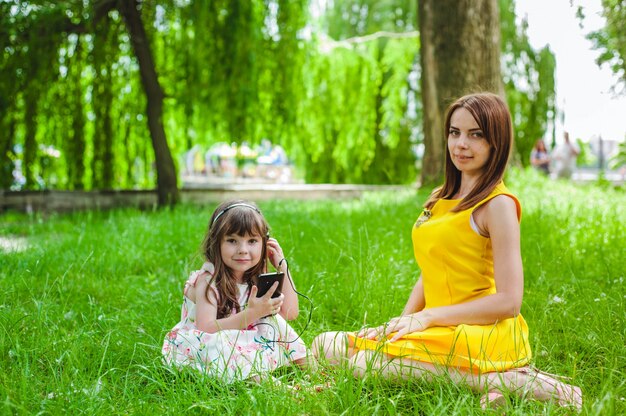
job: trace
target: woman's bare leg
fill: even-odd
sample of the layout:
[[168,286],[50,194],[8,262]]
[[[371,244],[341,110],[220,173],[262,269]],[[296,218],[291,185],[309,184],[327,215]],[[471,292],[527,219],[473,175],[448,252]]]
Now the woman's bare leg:
[[319,335],[315,338],[311,346],[312,355],[322,362],[326,361],[328,364],[335,365],[340,365],[347,362],[347,361],[355,352],[353,346],[345,332],[327,332]]
[[351,356],[350,364],[356,377],[362,377],[369,373],[376,373],[388,378],[411,379],[418,378],[429,380],[445,374],[455,383],[468,385],[472,390],[479,392],[491,391],[510,392],[519,396],[530,395],[534,400],[545,401],[556,399],[561,406],[572,406],[580,409],[582,405],[582,396],[581,391],[578,387],[567,384],[549,375],[527,368],[496,372],[479,375],[457,369],[449,368],[409,359],[396,357],[390,357],[383,353],[375,351],[358,351]]
[[363,377],[370,373],[382,375],[383,377],[401,379],[406,380],[418,378],[428,380],[432,380],[438,375],[445,374],[446,370],[428,363],[408,359],[396,358],[391,358],[385,354],[377,351],[364,350],[356,352],[350,359],[350,365],[356,377]]

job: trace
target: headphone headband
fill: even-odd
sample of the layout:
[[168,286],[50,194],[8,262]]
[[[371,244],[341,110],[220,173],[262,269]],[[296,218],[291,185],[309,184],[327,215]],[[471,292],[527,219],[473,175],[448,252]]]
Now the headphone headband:
[[249,208],[255,211],[260,214],[261,214],[260,210],[256,207],[252,205],[245,203],[235,203],[226,207],[217,214],[213,221],[211,225],[215,224],[219,217],[229,210],[236,207],[244,207]]

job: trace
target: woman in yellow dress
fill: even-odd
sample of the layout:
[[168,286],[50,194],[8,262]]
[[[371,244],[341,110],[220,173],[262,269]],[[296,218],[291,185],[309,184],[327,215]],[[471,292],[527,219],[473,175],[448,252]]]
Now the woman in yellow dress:
[[482,407],[503,405],[505,399],[503,392],[530,393],[536,400],[555,400],[562,406],[582,407],[582,397],[580,388],[566,384],[550,375],[530,368],[531,351],[528,341],[528,327],[520,312],[523,294],[523,272],[520,248],[520,234],[521,204],[502,182],[513,140],[511,117],[505,102],[495,94],[480,93],[461,97],[448,108],[445,122],[448,150],[446,157],[444,184],[433,191],[412,230],[415,257],[421,269],[421,275],[414,287],[401,315],[376,328],[367,328],[357,332],[327,332],[315,338],[312,348],[314,354],[332,364],[349,363],[358,377],[369,371],[376,371],[385,376],[412,378],[447,373],[454,382],[465,383],[477,391],[487,391],[481,400]]

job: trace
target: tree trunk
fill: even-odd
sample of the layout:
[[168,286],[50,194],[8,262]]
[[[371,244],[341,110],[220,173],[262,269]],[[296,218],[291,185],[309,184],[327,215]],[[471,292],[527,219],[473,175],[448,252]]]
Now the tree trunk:
[[154,62],[144,26],[137,8],[138,4],[137,0],[119,0],[117,6],[125,21],[139,66],[142,83],[147,97],[147,112],[148,124],[155,155],[157,182],[158,205],[162,207],[168,205],[173,205],[177,202],[179,197],[177,185],[176,171],[166,137],[162,121],[162,114],[164,94],[159,83]]
[[35,189],[37,185],[34,172],[37,155],[37,143],[36,139],[37,127],[36,115],[37,109],[37,102],[38,98],[37,93],[33,91],[34,87],[31,85],[24,94],[24,101],[25,111],[24,120],[25,128],[22,171],[25,179],[24,189]]
[[70,86],[68,94],[73,97],[70,106],[72,114],[71,117],[72,122],[67,144],[66,145],[66,153],[68,154],[67,167],[68,182],[70,189],[79,190],[84,189],[84,174],[85,168],[84,161],[86,144],[85,135],[85,120],[81,81],[81,76],[83,67],[81,60],[81,39],[79,34],[76,48],[73,59],[68,63],[69,69]]
[[[12,113],[3,111],[9,107],[7,106],[2,107],[3,112],[0,116],[0,190],[3,189],[9,190],[13,182],[13,175],[14,163],[11,156],[13,153],[13,149],[15,137],[15,120]],[[0,103],[1,106],[4,103]]]
[[468,93],[484,91],[491,91],[504,97],[504,90],[501,78],[500,65],[500,32],[498,0],[418,0],[418,23],[420,31],[422,75],[421,79],[423,110],[423,122],[425,150],[422,171],[422,185],[429,186],[441,183],[443,176],[447,134],[443,131],[445,111],[449,104],[457,98]]

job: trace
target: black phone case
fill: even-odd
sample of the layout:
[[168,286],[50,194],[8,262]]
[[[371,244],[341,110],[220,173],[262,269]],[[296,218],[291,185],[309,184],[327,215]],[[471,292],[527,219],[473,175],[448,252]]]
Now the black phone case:
[[278,297],[282,292],[282,288],[284,277],[284,272],[276,272],[274,273],[268,273],[262,274],[253,279],[253,283],[258,287],[257,297],[261,297],[264,296],[274,283],[278,280],[279,284],[275,292],[273,293],[272,298]]

